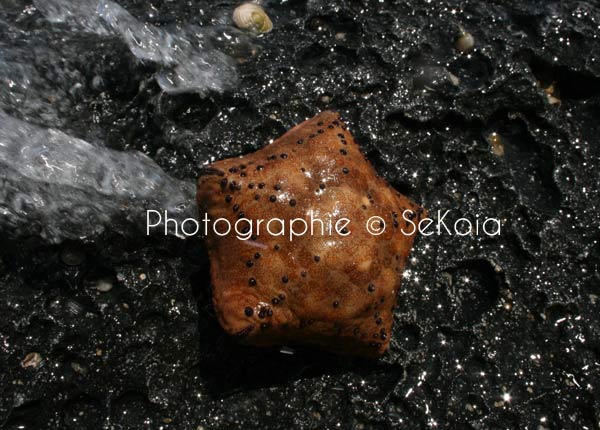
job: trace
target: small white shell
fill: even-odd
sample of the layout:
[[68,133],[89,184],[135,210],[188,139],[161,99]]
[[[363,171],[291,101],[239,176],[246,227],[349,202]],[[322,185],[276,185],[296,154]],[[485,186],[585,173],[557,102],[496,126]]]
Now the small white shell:
[[455,43],[455,47],[460,53],[466,54],[472,51],[474,47],[475,43],[474,38],[471,33],[465,31],[461,31]]
[[557,93],[556,88],[554,83],[547,86],[549,87],[544,88],[545,93],[546,93],[549,104],[554,105],[559,105],[561,104],[561,100],[557,97]]
[[34,369],[39,367],[42,361],[42,357],[39,353],[35,352],[30,352],[32,353],[27,354],[23,360],[21,362],[21,366],[24,368],[34,368]]
[[501,136],[497,133],[496,132],[492,132],[486,136],[486,139],[490,145],[491,150],[495,155],[500,157],[504,155],[504,144],[503,144]]
[[460,84],[460,78],[448,71],[448,78],[449,78],[451,83],[455,86],[459,86]]
[[113,286],[113,284],[111,280],[107,278],[103,278],[96,281],[96,287],[97,291],[102,292],[108,292],[112,290]]
[[253,3],[244,3],[236,8],[233,13],[233,20],[236,26],[241,29],[253,32],[258,34],[270,32],[272,29],[273,25],[269,17],[260,5]]

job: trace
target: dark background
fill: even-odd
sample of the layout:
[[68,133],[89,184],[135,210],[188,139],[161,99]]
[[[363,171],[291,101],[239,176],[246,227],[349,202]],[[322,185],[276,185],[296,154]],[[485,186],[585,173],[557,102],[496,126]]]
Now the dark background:
[[[85,241],[48,245],[39,238],[4,232],[0,254],[0,426],[7,429],[102,428],[228,429],[232,428],[481,429],[600,429],[600,299],[599,254],[600,6],[597,1],[363,1],[268,1],[264,5],[274,24],[272,33],[250,39],[254,48],[231,53],[237,60],[238,81],[225,93],[166,95],[152,79],[156,67],[138,61],[119,38],[76,31],[66,24],[51,24],[25,0],[0,0],[0,52],[38,71],[25,102],[1,96],[1,108],[15,116],[117,149],[144,151],[172,175],[192,182],[201,163],[254,151],[300,121],[328,107],[341,112],[376,170],[398,189],[433,212],[445,208],[470,217],[500,217],[504,223],[500,237],[420,237],[415,247],[399,301],[390,351],[378,362],[300,350],[292,355],[237,346],[220,331],[211,308],[207,259],[200,239],[184,240],[107,232]],[[167,29],[192,24],[229,25],[235,2],[147,1],[118,1],[139,19]],[[468,57],[453,49],[460,25],[473,34],[477,49]],[[41,355],[39,368],[23,368],[20,361],[31,351]],[[94,287],[103,276],[113,280],[113,290],[102,294]],[[499,134],[504,155],[493,154],[488,135]],[[544,88],[552,84],[560,104],[550,104]],[[448,71],[461,80],[453,86]],[[102,87],[91,81],[101,75]]]

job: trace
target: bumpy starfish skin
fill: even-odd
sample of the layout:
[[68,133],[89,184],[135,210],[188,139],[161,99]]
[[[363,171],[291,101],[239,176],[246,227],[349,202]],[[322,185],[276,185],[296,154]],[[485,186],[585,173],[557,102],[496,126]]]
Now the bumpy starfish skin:
[[[308,233],[290,241],[286,223],[286,237],[267,234],[264,222],[259,233],[247,241],[239,240],[233,232],[224,236],[215,235],[210,227],[207,239],[213,288],[213,303],[221,325],[228,333],[238,336],[243,343],[260,346],[279,345],[315,345],[336,352],[378,357],[388,348],[397,293],[400,288],[403,269],[414,239],[413,227],[401,216],[406,209],[413,211],[415,223],[426,214],[424,210],[389,186],[376,172],[363,155],[338,114],[326,111],[293,128],[263,149],[241,157],[219,161],[204,169],[199,179],[197,196],[202,218],[206,212],[211,220],[226,218],[232,225],[241,217],[254,220],[256,232],[256,220],[278,218],[286,220],[301,217],[310,222],[309,211],[313,210],[313,217],[326,221],[349,218],[349,236],[326,232],[321,236],[321,224],[315,224],[314,235]],[[385,232],[377,237],[366,230],[366,222],[373,215],[385,219]],[[272,224],[271,231],[280,231],[280,224]],[[226,225],[222,223],[217,230],[224,233]],[[296,230],[301,231],[303,227],[297,223]]]

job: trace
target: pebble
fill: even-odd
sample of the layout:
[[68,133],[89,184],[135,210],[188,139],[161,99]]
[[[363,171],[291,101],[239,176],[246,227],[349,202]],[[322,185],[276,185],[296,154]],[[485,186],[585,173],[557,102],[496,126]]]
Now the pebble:
[[35,369],[39,367],[42,361],[42,357],[39,353],[35,352],[30,352],[32,353],[27,354],[23,360],[21,362],[21,366],[24,368],[33,368]]
[[96,283],[96,290],[103,293],[111,291],[113,287],[113,284],[111,280],[106,278],[102,278],[104,279],[99,279]]

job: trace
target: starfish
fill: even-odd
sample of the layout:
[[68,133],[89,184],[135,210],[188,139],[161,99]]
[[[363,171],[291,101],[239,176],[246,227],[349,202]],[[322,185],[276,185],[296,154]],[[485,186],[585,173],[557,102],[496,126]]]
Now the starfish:
[[[426,213],[422,208],[395,190],[379,176],[363,154],[337,113],[325,111],[291,129],[278,139],[253,153],[216,162],[203,169],[198,180],[197,197],[201,214],[212,221],[223,218],[232,225],[240,219],[257,220],[279,219],[288,221],[299,218],[313,224],[314,230],[298,236],[278,235],[279,228],[270,227],[271,234],[264,229],[243,241],[234,234],[225,234],[225,221],[219,229],[208,229],[206,240],[210,261],[213,302],[220,324],[226,332],[239,338],[242,343],[255,346],[312,345],[335,352],[374,357],[384,354],[389,345],[394,311],[405,265],[415,237],[415,226]],[[334,224],[341,218],[347,218],[351,223]],[[326,227],[314,222],[316,215]],[[330,232],[325,221],[332,221]]]

